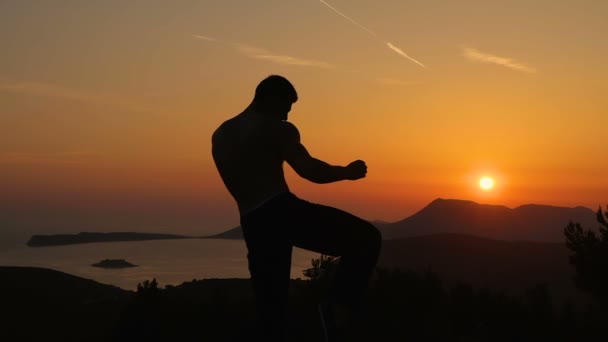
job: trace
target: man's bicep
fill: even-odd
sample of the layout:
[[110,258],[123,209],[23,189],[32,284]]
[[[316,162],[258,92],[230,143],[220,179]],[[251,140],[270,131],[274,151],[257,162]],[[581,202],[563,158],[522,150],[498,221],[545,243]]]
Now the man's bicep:
[[310,166],[313,159],[307,150],[301,142],[299,134],[295,126],[288,126],[286,130],[282,148],[283,156],[284,160],[299,174],[305,173]]
[[294,143],[284,147],[284,155],[285,161],[295,168],[298,167],[305,167],[306,164],[309,163],[312,158],[306,149],[302,144],[298,142],[299,143]]

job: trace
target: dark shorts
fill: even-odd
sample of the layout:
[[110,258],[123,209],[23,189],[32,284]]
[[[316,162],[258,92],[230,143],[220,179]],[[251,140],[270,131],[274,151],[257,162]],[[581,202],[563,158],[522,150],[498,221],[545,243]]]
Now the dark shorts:
[[291,266],[292,247],[297,247],[327,255],[340,256],[340,262],[336,270],[329,298],[335,302],[356,307],[363,296],[376,264],[381,244],[381,236],[378,230],[370,223],[342,210],[313,203],[300,199],[291,193],[284,193],[272,199],[253,211],[241,217],[241,225],[248,250],[248,261],[261,327],[266,341],[283,341],[286,325],[288,292]]
[[331,207],[313,203],[300,199],[292,193],[286,192],[273,198],[260,207],[241,217],[241,226],[250,253],[259,251],[258,245],[263,246],[270,253],[274,249],[289,245],[332,256],[340,256],[371,242],[377,243],[381,238],[380,233],[371,223],[347,212]]

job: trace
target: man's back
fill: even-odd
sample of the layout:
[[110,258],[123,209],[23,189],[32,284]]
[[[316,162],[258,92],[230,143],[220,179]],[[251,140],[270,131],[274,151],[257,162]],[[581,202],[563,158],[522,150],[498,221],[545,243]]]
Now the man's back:
[[250,110],[246,111],[223,123],[214,133],[212,139],[212,152],[215,163],[224,183],[237,202],[241,214],[247,213],[277,194],[289,191],[283,172],[283,157],[281,153],[281,130],[284,122],[267,118]]

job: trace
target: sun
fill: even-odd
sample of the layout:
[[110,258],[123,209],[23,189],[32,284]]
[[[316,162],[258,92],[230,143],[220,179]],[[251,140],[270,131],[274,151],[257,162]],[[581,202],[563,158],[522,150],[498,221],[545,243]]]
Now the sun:
[[480,188],[487,191],[492,189],[494,186],[494,181],[492,178],[488,177],[482,177],[479,182],[479,186],[482,187]]

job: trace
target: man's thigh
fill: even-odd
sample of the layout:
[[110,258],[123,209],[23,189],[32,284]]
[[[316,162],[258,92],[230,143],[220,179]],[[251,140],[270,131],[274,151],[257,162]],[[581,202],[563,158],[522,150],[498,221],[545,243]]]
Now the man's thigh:
[[379,232],[371,223],[345,211],[331,207],[300,200],[298,204],[289,208],[287,212],[288,216],[284,228],[288,239],[293,246],[329,255],[338,256],[352,253],[373,243],[379,238]]

